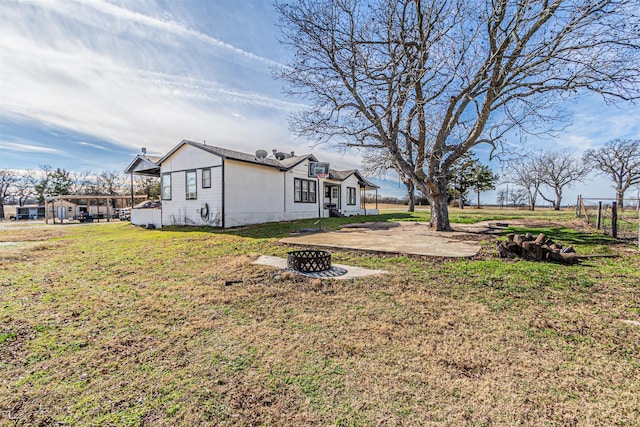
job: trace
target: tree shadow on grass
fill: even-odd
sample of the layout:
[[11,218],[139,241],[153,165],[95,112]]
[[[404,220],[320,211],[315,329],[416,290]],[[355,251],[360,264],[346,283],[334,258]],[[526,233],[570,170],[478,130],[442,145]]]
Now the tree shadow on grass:
[[369,222],[386,222],[416,220],[410,213],[397,212],[377,215],[367,215],[338,218],[323,218],[320,220],[317,218],[283,222],[261,224],[227,229],[213,227],[199,226],[165,226],[159,231],[186,232],[200,232],[216,234],[224,234],[242,237],[261,239],[274,238],[282,238],[296,232],[331,231],[339,229],[342,225],[347,224]]

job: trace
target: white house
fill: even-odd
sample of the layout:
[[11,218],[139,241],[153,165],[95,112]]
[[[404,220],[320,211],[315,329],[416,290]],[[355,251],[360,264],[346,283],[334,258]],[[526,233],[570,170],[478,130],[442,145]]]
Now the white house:
[[137,156],[125,172],[133,174],[155,175],[160,177],[162,205],[160,219],[150,220],[150,210],[132,209],[132,223],[139,225],[152,224],[156,227],[171,225],[205,225],[226,228],[251,224],[342,215],[378,214],[377,207],[368,208],[364,202],[364,193],[369,190],[377,190],[377,186],[364,179],[357,170],[339,171],[331,169],[328,174],[318,177],[313,174],[318,161],[313,154],[301,155],[275,152],[268,157],[264,151],[259,150],[255,155],[184,140],[156,162],[151,162],[146,156]]

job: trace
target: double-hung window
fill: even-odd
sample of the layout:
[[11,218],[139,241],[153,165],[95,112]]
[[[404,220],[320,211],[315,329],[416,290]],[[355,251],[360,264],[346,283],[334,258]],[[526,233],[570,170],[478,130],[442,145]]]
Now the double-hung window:
[[347,205],[355,205],[356,203],[356,188],[351,187],[347,187]]
[[202,188],[211,188],[211,168],[204,168],[206,169],[202,169]]
[[316,181],[296,178],[294,180],[294,201],[301,203],[316,203]]
[[197,173],[195,170],[186,171],[186,199],[188,200],[193,199],[197,199]]
[[166,173],[162,175],[161,182],[161,195],[163,200],[171,200],[172,196],[171,179],[171,175],[170,173]]

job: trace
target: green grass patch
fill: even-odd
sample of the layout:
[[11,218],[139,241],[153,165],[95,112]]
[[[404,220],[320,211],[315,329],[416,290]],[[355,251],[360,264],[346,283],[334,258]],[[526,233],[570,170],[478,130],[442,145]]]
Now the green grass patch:
[[[566,213],[474,210],[452,211],[454,221],[532,219],[532,228],[509,228],[514,232],[541,232],[582,254],[619,254],[617,258],[594,258],[575,266],[493,258],[491,235],[486,238],[481,255],[472,259],[447,259],[373,254],[346,250],[335,251],[335,259],[346,264],[388,270],[386,275],[340,281],[307,278],[250,263],[259,254],[282,256],[289,248],[277,241],[290,232],[315,226],[312,220],[225,230],[186,227],[147,230],[120,223],[34,229],[5,232],[3,239],[19,241],[47,241],[46,253],[27,244],[0,265],[0,375],[6,379],[0,398],[3,415],[18,425],[329,425],[583,425],[635,425],[640,417],[640,326],[640,253],[635,249],[562,221]],[[334,229],[353,221],[425,221],[429,212],[390,212],[380,216],[322,219],[323,228]]]

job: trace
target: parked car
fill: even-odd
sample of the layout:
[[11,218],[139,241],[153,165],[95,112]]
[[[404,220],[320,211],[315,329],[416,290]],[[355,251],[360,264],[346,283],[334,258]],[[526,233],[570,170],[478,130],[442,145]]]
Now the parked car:
[[119,219],[122,221],[130,221],[131,219],[131,208],[121,208],[119,211]]
[[161,201],[157,201],[147,200],[136,205],[135,208],[141,209],[154,208],[160,208],[161,206]]
[[83,211],[79,213],[76,219],[80,222],[93,222],[94,218],[93,216],[86,211]]

